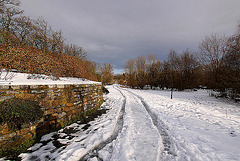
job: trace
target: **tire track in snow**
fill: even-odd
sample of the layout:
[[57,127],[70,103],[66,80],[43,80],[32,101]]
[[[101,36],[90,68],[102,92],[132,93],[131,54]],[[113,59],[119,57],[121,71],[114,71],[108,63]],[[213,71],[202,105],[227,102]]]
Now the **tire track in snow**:
[[163,152],[162,150],[161,155],[158,155],[162,158],[160,159],[165,159],[162,157],[167,157],[169,159],[174,159],[176,156],[175,151],[172,140],[171,139],[167,131],[168,128],[167,127],[164,123],[164,122],[159,119],[158,118],[157,114],[156,114],[152,111],[151,111],[149,106],[142,97],[128,90],[124,89],[126,91],[130,93],[140,99],[141,102],[148,113],[153,123],[153,124],[157,129],[162,138],[162,140],[164,147]]
[[123,103],[120,110],[117,121],[113,134],[107,139],[104,141],[100,143],[96,146],[92,148],[92,149],[88,151],[86,155],[85,155],[78,160],[83,161],[84,161],[94,157],[96,157],[101,161],[102,159],[98,157],[98,152],[102,149],[108,144],[112,142],[114,139],[115,141],[117,137],[120,132],[121,130],[122,132],[123,124],[123,118],[125,111],[126,101],[126,97],[122,92],[122,91],[117,88],[114,88],[119,91],[123,97]]

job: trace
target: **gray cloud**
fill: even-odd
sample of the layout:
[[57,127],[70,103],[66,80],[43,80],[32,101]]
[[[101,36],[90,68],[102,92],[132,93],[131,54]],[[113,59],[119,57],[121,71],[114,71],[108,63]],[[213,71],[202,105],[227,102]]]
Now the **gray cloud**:
[[187,48],[196,50],[198,45],[205,36],[214,33],[230,35],[234,32],[238,20],[240,20],[240,0],[147,0],[123,0],[119,1],[107,0],[71,0],[67,1],[61,0],[22,0],[22,4],[21,8],[25,9],[25,14],[33,18],[41,16],[45,18],[49,23],[53,27],[57,30],[61,29],[67,39],[72,43],[79,44],[88,51],[90,59],[99,63],[107,62],[113,64],[115,68],[123,68],[124,62],[130,58],[150,53],[155,54],[161,59],[165,59],[170,49],[174,49],[180,53]]

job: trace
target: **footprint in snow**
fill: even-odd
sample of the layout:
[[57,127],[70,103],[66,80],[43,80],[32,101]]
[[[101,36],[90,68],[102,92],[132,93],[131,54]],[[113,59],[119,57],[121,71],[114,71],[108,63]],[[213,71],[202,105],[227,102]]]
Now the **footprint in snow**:
[[232,131],[229,133],[231,137],[236,137],[237,135],[236,136],[235,131]]

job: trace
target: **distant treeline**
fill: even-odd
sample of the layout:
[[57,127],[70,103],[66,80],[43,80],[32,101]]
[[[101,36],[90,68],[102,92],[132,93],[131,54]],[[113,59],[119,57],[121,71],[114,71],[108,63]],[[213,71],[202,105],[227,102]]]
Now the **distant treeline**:
[[87,52],[81,47],[77,45],[67,43],[63,35],[62,31],[54,31],[50,25],[42,18],[32,19],[23,15],[23,11],[18,8],[19,3],[12,0],[0,0],[0,56],[1,60],[0,64],[0,68],[12,69],[16,69],[20,72],[34,73],[52,75],[57,77],[61,76],[70,77],[80,77],[99,81],[102,70],[98,70],[101,66],[87,59]]
[[202,41],[199,46],[199,51],[195,53],[191,52],[187,49],[179,55],[174,50],[170,50],[167,60],[163,61],[157,60],[154,55],[142,56],[136,57],[138,58],[128,60],[125,64],[125,74],[127,79],[127,83],[130,87],[135,88],[142,88],[146,85],[150,85],[152,87],[160,87],[175,88],[179,90],[198,88],[199,85],[206,86],[209,88],[216,89],[223,91],[227,88],[231,88],[235,93],[240,93],[240,23],[238,29],[236,33],[229,37],[221,36],[214,34],[207,36]]

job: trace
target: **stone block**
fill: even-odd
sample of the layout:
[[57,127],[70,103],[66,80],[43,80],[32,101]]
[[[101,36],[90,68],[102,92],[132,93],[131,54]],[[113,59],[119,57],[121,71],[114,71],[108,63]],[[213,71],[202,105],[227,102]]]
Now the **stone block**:
[[72,119],[72,115],[68,115],[67,117],[69,121],[70,120]]
[[14,95],[16,96],[16,98],[30,99],[34,99],[35,97],[35,95],[31,94],[29,94],[25,93],[27,94],[22,93]]
[[49,110],[44,111],[44,115],[49,115],[53,113],[55,111],[53,109],[49,109]]
[[47,96],[50,100],[54,99],[54,93],[53,92],[49,92],[48,91]]
[[63,109],[66,113],[67,112],[71,110],[71,107],[69,106],[65,106],[67,107],[63,107]]
[[68,114],[65,112],[60,113],[58,114],[58,118],[63,118]]
[[42,125],[42,127],[48,127],[50,123],[50,121],[44,121]]
[[20,89],[30,89],[30,86],[28,85],[19,85]]
[[2,102],[9,99],[15,98],[16,97],[12,95],[10,96],[0,96],[0,102]]
[[0,90],[7,90],[11,87],[9,85],[0,85]]
[[50,101],[45,99],[41,99],[43,100],[39,101],[39,106],[43,107],[45,109],[49,109],[51,106],[52,105]]
[[11,138],[17,135],[17,133],[15,132],[10,133],[3,136],[6,138]]
[[62,104],[61,100],[55,100],[51,102],[51,106],[55,107]]
[[57,117],[57,115],[59,114],[56,113],[52,114],[52,117]]
[[76,101],[78,102],[74,102],[73,105],[77,106],[81,104],[83,102],[81,101]]
[[55,113],[50,116],[50,120],[56,120],[58,114],[56,113]]
[[61,90],[59,89],[55,90],[53,90],[54,93],[61,92]]
[[55,122],[57,121],[54,120],[50,121],[51,126],[52,125],[55,125],[57,123]]
[[38,89],[40,87],[37,85],[30,85],[30,89]]
[[43,92],[42,94],[39,94],[34,97],[39,100],[42,99],[46,98],[46,96]]
[[62,108],[55,108],[54,111],[54,113],[62,113],[63,109],[62,111]]
[[59,123],[60,127],[63,127],[63,121],[60,120],[60,119],[56,121]]
[[10,87],[14,90],[19,90],[20,88],[20,86],[18,85],[13,85]]
[[57,84],[57,88],[61,88],[59,89],[64,88],[64,84]]
[[6,91],[7,96],[9,94],[19,94],[19,92],[15,91]]
[[38,89],[48,89],[48,85],[38,85]]
[[78,99],[82,98],[81,97],[81,95],[74,95],[75,100]]
[[60,97],[61,95],[61,93],[54,93],[54,97]]
[[53,88],[57,88],[57,85],[55,84],[53,85],[48,85],[48,88],[52,89]]
[[68,107],[73,106],[73,103],[67,103],[66,106]]
[[12,132],[8,127],[6,124],[2,126],[0,126],[1,130],[0,135],[4,135],[8,134]]
[[36,94],[41,94],[46,92],[43,90],[32,90],[31,93]]
[[25,128],[23,129],[22,129],[18,131],[16,131],[17,135],[21,135],[19,136],[23,135],[28,134],[30,130],[29,128]]

